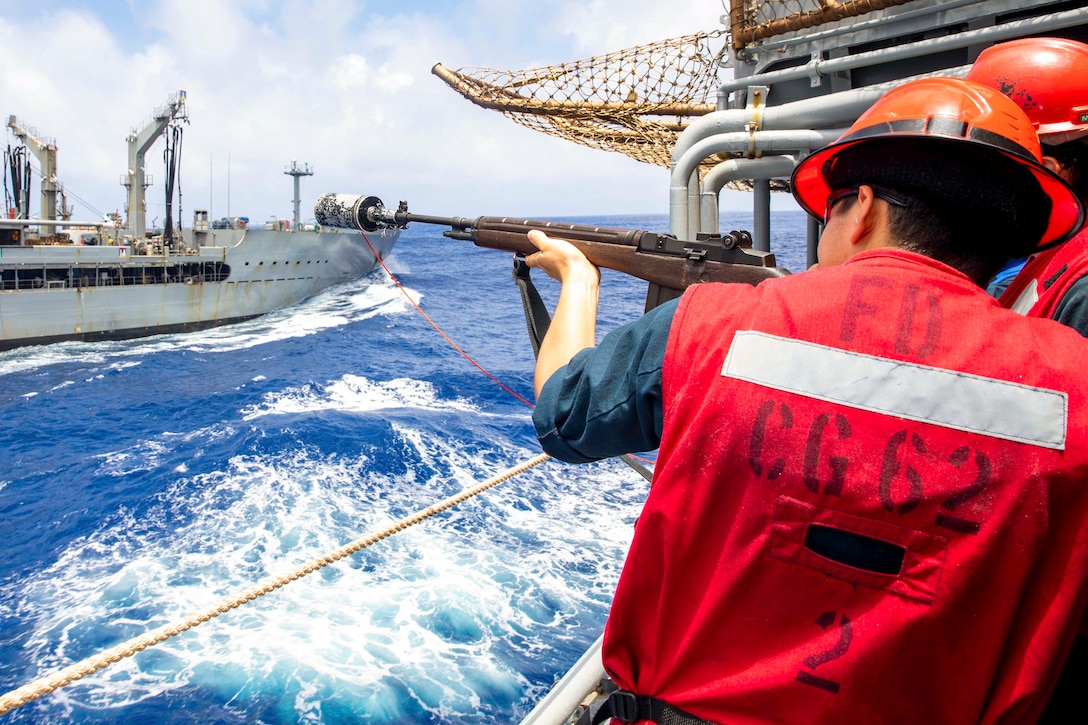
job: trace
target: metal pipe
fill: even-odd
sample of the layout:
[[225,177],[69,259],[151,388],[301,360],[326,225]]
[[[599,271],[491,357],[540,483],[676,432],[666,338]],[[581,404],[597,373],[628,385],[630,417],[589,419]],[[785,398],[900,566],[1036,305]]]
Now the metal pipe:
[[703,180],[700,201],[701,229],[705,231],[718,232],[720,224],[718,199],[720,191],[728,182],[739,179],[751,180],[762,179],[789,178],[796,163],[796,157],[787,155],[761,157],[756,159],[729,159],[718,164],[706,174]]
[[730,181],[741,179],[749,180],[762,179],[789,178],[797,161],[796,156],[786,155],[777,155],[751,159],[729,159],[718,164],[705,175],[702,186],[702,195],[712,194],[716,197],[721,189]]
[[[751,123],[759,130],[772,130],[809,129],[848,125],[863,113],[885,93],[909,79],[889,82],[769,107],[765,106],[755,113],[747,109],[728,109],[716,111],[693,121],[677,139],[672,154],[674,162],[696,143],[709,136],[746,130]],[[961,69],[957,68],[942,73],[946,76]],[[966,74],[967,66],[963,66],[962,73]]]
[[711,135],[745,130],[753,122],[758,130],[784,130],[800,128],[807,129],[850,124],[888,91],[912,79],[936,76],[964,76],[971,66],[965,65],[895,80],[775,106],[764,106],[754,111],[747,109],[723,109],[694,120],[677,139],[672,155],[674,161],[696,142]]
[[720,230],[720,219],[717,193],[713,193],[706,191],[704,186],[704,190],[700,193],[699,206],[700,218],[699,229],[712,233]]
[[[771,132],[787,133],[800,126],[810,128],[852,123],[887,91],[911,79],[935,76],[965,75],[970,66],[957,67],[837,93],[793,102],[779,106],[763,107],[756,113],[748,109],[729,109],[712,113],[692,123],[678,138],[673,150],[673,169],[691,153],[692,149],[707,139],[730,135],[757,136]],[[673,233],[681,236],[679,230],[686,231],[692,227],[679,224],[673,214],[688,214],[688,207],[679,204],[677,199],[670,191],[670,225]],[[705,218],[710,213],[702,197],[700,203],[700,215]],[[750,133],[742,130],[754,123],[758,127],[761,122],[763,130]],[[832,130],[824,138],[828,144],[837,137]],[[786,151],[811,150],[807,148],[786,149]],[[701,157],[695,164],[703,162]],[[788,176],[791,171],[781,175]]]
[[753,248],[758,251],[770,252],[770,181],[766,179],[754,180],[753,193]]
[[807,220],[807,235],[806,239],[807,259],[807,267],[810,267],[818,261],[817,250],[819,239],[821,232],[821,224],[814,218],[808,215]]
[[674,160],[671,176],[670,191],[670,232],[681,239],[690,239],[688,217],[688,181],[703,159],[718,153],[757,153],[778,151],[785,152],[808,151],[826,146],[842,134],[842,129],[826,130],[765,131],[724,133],[701,140],[690,148],[678,159]]
[[1077,9],[1034,18],[1026,19],[938,38],[924,40],[899,46],[830,59],[815,59],[802,66],[756,74],[724,83],[718,89],[719,98],[752,85],[770,85],[781,82],[824,76],[865,66],[934,54],[943,51],[1041,33],[1085,23],[1084,9]]
[[[686,205],[688,210],[687,217],[687,221],[688,229],[696,234],[701,231],[699,215],[699,175],[697,167],[689,175],[687,183],[687,192]],[[684,237],[688,239],[693,237]]]

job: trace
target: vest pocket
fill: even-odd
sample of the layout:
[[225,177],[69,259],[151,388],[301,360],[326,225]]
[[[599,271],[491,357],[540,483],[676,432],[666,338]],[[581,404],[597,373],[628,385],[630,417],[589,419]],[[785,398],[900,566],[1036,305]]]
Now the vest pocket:
[[910,599],[929,604],[936,600],[949,542],[946,537],[871,518],[813,505],[780,494],[776,498],[771,540],[771,557],[817,570],[829,576],[854,584],[888,591]]

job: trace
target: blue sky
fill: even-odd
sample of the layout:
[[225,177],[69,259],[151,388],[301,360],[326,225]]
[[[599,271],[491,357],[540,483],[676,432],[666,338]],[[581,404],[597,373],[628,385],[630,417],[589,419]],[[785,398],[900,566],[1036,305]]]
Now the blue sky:
[[[518,69],[563,62],[691,32],[717,29],[723,10],[720,0],[553,0],[380,1],[165,0],[88,2],[0,0],[0,116],[14,115],[57,141],[59,178],[76,196],[77,218],[124,207],[120,180],[127,164],[124,137],[178,89],[187,91],[190,121],[182,149],[182,203],[186,221],[194,208],[211,208],[214,217],[226,214],[228,184],[231,213],[256,220],[290,217],[291,181],[282,171],[293,160],[312,164],[316,176],[303,179],[303,205],[324,191],[376,194],[390,205],[403,198],[419,213],[467,216],[486,214],[545,216],[667,212],[668,171],[536,133],[464,100],[429,73],[433,64]],[[148,154],[148,170],[157,180],[163,177],[161,140]],[[148,220],[162,214],[161,185],[148,189]]]

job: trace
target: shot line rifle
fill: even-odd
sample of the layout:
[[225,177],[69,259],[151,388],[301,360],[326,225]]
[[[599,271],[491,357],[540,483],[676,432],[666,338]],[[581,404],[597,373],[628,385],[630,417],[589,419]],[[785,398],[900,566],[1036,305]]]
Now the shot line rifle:
[[[553,237],[565,239],[575,245],[595,265],[631,275],[651,283],[651,293],[647,300],[647,309],[678,294],[692,284],[707,282],[734,282],[756,284],[765,279],[784,276],[790,272],[776,266],[774,254],[751,249],[751,234],[744,231],[733,231],[723,236],[701,235],[694,241],[679,240],[674,236],[655,232],[507,217],[483,216],[472,219],[460,217],[444,217],[410,213],[404,200],[395,210],[386,207],[378,197],[346,194],[323,194],[315,204],[315,218],[319,225],[372,232],[384,229],[404,229],[411,222],[450,227],[443,235],[452,239],[471,241],[477,246],[529,255],[539,250],[527,239],[527,231],[538,229]],[[655,293],[654,285],[664,289]],[[651,295],[658,298],[651,304]]]

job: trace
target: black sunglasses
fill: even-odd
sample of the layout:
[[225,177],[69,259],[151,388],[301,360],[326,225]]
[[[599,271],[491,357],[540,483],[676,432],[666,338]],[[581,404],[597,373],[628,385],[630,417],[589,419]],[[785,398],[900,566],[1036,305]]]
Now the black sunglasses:
[[[860,188],[854,187],[855,188],[843,189],[832,193],[827,197],[823,222],[825,226],[828,224],[833,207],[842,200],[859,194]],[[889,191],[870,186],[875,197],[881,198],[892,205],[905,208],[907,205],[907,200]]]

